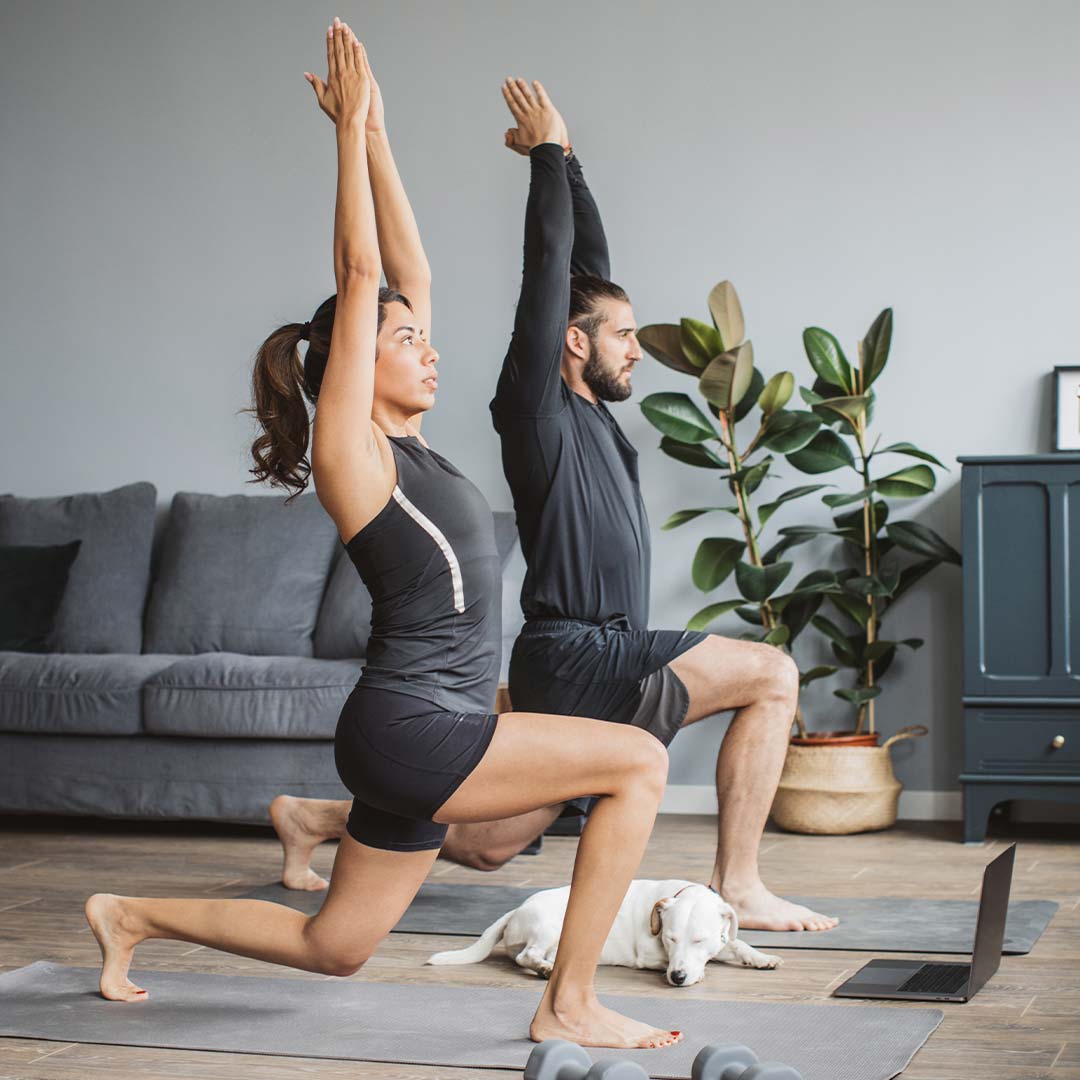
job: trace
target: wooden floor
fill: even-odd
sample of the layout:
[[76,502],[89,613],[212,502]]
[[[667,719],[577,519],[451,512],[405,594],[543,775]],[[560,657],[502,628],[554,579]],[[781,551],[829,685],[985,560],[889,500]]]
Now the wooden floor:
[[[815,895],[975,897],[983,865],[1013,837],[1019,840],[1013,888],[1014,899],[1053,899],[1061,908],[1030,955],[1003,957],[1001,970],[969,1005],[943,1006],[946,1018],[903,1075],[910,1080],[1080,1080],[1080,844],[1074,834],[1004,824],[985,845],[961,845],[958,824],[907,823],[885,833],[838,838],[766,833],[761,852],[762,875],[776,891]],[[134,826],[0,819],[0,972],[43,959],[79,966],[95,965],[99,955],[81,913],[81,902],[91,890],[162,896],[231,896],[276,877],[278,854],[272,834],[255,830]],[[206,1080],[233,1078],[348,1080],[449,1080],[477,1076],[492,1080],[521,1080],[516,1072],[423,1067],[0,1039],[0,1077],[48,1080],[145,1080],[186,1077]],[[659,974],[602,967],[598,983],[601,992],[796,1002],[825,1002],[831,989],[868,958],[866,953],[779,950],[787,963],[775,973],[712,965],[702,983],[685,990],[670,989]],[[356,978],[377,981],[441,981],[464,986],[521,987],[527,978],[503,957],[470,967],[425,969],[420,964],[434,950],[460,945],[462,939],[394,934]],[[703,879],[710,867],[713,844],[712,819],[669,815],[659,820],[639,877]],[[438,862],[433,872],[442,881],[547,886],[567,883],[577,841],[547,838],[540,856],[518,858],[496,874],[486,875]],[[174,942],[150,942],[136,954],[139,968],[320,979]],[[326,846],[315,864],[328,872],[334,848]]]

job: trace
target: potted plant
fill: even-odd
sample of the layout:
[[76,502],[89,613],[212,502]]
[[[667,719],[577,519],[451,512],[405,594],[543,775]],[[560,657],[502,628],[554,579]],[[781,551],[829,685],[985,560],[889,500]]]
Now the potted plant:
[[[836,572],[823,571],[816,584],[829,613],[815,613],[810,623],[828,642],[839,669],[851,673],[851,684],[833,692],[856,710],[852,732],[801,733],[793,738],[773,810],[774,820],[783,827],[810,832],[844,832],[885,827],[894,823],[900,787],[893,773],[887,749],[897,741],[927,733],[925,725],[909,725],[879,748],[873,705],[882,691],[881,681],[901,648],[918,649],[924,644],[920,638],[892,639],[881,632],[890,606],[940,563],[960,564],[960,554],[931,528],[917,522],[891,520],[890,500],[920,497],[936,488],[935,468],[946,468],[935,456],[906,441],[880,447],[880,437],[870,440],[876,382],[887,364],[892,336],[892,310],[887,308],[880,313],[858,345],[858,365],[850,365],[836,337],[818,326],[804,330],[804,348],[816,378],[812,388],[799,390],[802,398],[827,426],[821,433],[842,465],[857,474],[855,491],[826,494],[821,500],[833,513],[833,529],[782,528],[779,554],[828,533],[839,541],[847,566]],[[875,476],[877,462],[887,454],[917,459],[917,463]],[[788,462],[805,472],[820,472],[794,454]]]
[[[713,324],[686,317],[678,323],[643,326],[638,335],[644,349],[667,367],[693,378],[704,401],[705,412],[686,393],[653,393],[640,404],[645,417],[662,433],[661,451],[688,465],[716,471],[730,497],[726,504],[677,511],[661,527],[667,531],[709,513],[727,513],[736,519],[738,535],[713,536],[700,541],[692,565],[692,581],[705,593],[712,592],[733,576],[738,597],[709,603],[690,618],[688,629],[703,629],[731,610],[754,628],[741,635],[788,650],[821,605],[818,571],[805,577],[789,593],[779,593],[793,566],[779,556],[794,543],[784,540],[764,551],[762,534],[783,507],[830,485],[806,483],[758,506],[755,496],[779,458],[801,451],[817,437],[824,421],[810,410],[791,411],[786,408],[796,386],[792,372],[780,372],[768,380],[755,368],[752,343],[745,339],[745,323],[738,294],[726,280],[713,287],[707,300]],[[835,666],[818,666],[799,674],[802,685],[835,672]],[[748,417],[753,423],[748,434],[737,429]],[[800,714],[795,716],[801,733],[806,731]]]
[[[959,554],[932,530],[914,521],[889,522],[889,499],[916,497],[934,489],[936,458],[907,442],[882,447],[869,442],[876,382],[888,359],[892,328],[892,310],[882,311],[859,346],[859,365],[850,366],[835,336],[815,326],[804,333],[804,346],[817,378],[812,388],[799,391],[809,410],[787,410],[796,382],[789,371],[767,380],[755,369],[738,296],[729,282],[721,282],[708,294],[712,325],[690,318],[644,327],[638,334],[644,348],[665,366],[694,378],[716,425],[685,393],[652,394],[641,403],[644,414],[662,433],[661,451],[689,465],[716,470],[733,498],[730,504],[677,511],[662,527],[669,530],[713,511],[736,517],[739,535],[709,537],[699,544],[692,566],[693,581],[708,593],[733,576],[739,597],[711,602],[691,617],[687,628],[702,629],[732,610],[755,629],[741,635],[788,649],[808,625],[827,638],[837,664],[800,669],[801,686],[845,669],[853,673],[852,684],[833,692],[856,710],[852,731],[809,733],[800,713],[773,814],[781,826],[805,831],[845,832],[884,827],[894,821],[900,786],[892,772],[887,748],[897,741],[927,732],[921,725],[906,728],[879,748],[872,703],[881,692],[880,681],[901,647],[919,648],[921,639],[890,640],[880,633],[888,606],[941,562],[959,563]],[[834,485],[803,484],[758,507],[754,496],[780,457],[802,474],[820,475],[847,467],[858,474],[858,490],[821,497],[834,514],[832,526],[794,524],[781,527],[775,544],[763,550],[762,533],[785,504]],[[839,570],[819,568],[803,577],[789,593],[779,591],[793,568],[785,557],[791,548],[828,537],[842,544],[849,565]],[[907,455],[920,463],[874,478],[870,464],[885,454]],[[735,428],[757,409],[753,434],[744,442]]]

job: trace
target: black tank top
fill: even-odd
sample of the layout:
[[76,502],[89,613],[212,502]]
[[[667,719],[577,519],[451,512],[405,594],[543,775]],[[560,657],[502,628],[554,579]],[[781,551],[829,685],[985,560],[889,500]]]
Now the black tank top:
[[441,710],[492,713],[498,684],[501,642],[501,568],[495,540],[493,514],[482,492],[447,460],[422,444],[415,436],[388,437],[397,468],[397,482],[385,507],[344,546],[372,597],[372,626],[361,686],[376,686],[415,696]]

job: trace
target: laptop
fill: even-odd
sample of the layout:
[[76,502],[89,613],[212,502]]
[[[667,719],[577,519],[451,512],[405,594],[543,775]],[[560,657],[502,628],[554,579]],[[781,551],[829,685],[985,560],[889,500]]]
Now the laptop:
[[971,963],[940,963],[888,958],[872,960],[833,992],[833,996],[857,998],[957,1002],[968,1002],[998,969],[1003,945],[1015,851],[1015,843],[985,867]]

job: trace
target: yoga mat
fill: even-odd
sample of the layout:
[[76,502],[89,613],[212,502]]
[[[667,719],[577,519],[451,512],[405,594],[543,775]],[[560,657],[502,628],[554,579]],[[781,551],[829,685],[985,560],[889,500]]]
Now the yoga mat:
[[[393,932],[444,935],[479,936],[486,928],[507,912],[519,906],[531,895],[542,889],[489,885],[459,885],[429,882],[422,885],[416,897],[395,928]],[[325,891],[313,893],[287,889],[278,882],[244,893],[242,898],[267,900],[283,904],[309,915],[317,914],[326,895]]]
[[[832,930],[809,932],[740,931],[738,936],[756,948],[832,949],[853,951],[970,954],[973,946],[978,907],[977,901],[916,899],[899,897],[853,898],[790,897],[793,901],[809,906],[814,910],[840,918],[840,924]],[[1002,954],[1027,954],[1042,934],[1058,907],[1057,903],[1048,901],[1018,901],[1009,904]]]
[[[152,971],[134,973],[134,980],[149,991],[149,1001],[131,1004],[107,1002],[97,992],[98,971],[40,962],[0,976],[0,1035],[49,1040],[474,1068],[522,1069],[533,1046],[527,1039],[528,1025],[542,992],[352,981],[230,976]],[[802,1005],[692,999],[674,989],[660,998],[602,997],[604,1004],[668,1029],[682,1029],[685,1040],[674,1048],[644,1051],[594,1051],[594,1058],[617,1056],[637,1061],[655,1078],[688,1078],[693,1057],[704,1044],[719,1041],[745,1042],[764,1060],[779,1060],[798,1069],[806,1080],[887,1080],[901,1073],[944,1016],[941,1010],[854,1004]]]
[[[739,937],[757,948],[828,949],[853,951],[963,954],[972,950],[978,905],[977,901],[916,899],[892,897],[863,898],[790,897],[794,901],[842,919],[834,930],[815,932],[781,932],[740,930]],[[395,932],[478,936],[495,920],[541,889],[501,886],[425,883],[410,907],[395,928]],[[1058,906],[1055,902],[1027,900],[1010,903],[1003,954],[1027,954],[1044,931]],[[326,893],[298,892],[273,883],[245,893],[243,897],[275,901],[312,915],[318,911]]]

